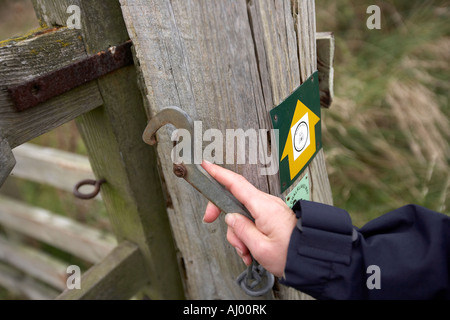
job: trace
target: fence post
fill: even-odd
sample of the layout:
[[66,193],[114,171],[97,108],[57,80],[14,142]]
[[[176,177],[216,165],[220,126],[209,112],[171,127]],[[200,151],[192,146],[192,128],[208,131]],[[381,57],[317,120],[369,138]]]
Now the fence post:
[[[135,48],[140,71],[141,89],[146,100],[148,113],[153,115],[163,108],[174,105],[184,109],[204,129],[219,129],[225,138],[226,129],[271,129],[269,111],[286,98],[317,69],[315,35],[315,9],[313,0],[196,1],[134,0],[120,0],[125,21]],[[175,177],[172,171],[170,129],[159,130],[157,150],[171,205],[167,208],[175,239],[184,261],[187,296],[196,299],[249,299],[234,282],[235,277],[243,270],[244,266],[232,247],[226,241],[226,227],[222,219],[211,225],[202,224],[202,218],[206,203],[205,199],[184,181]],[[320,151],[306,171],[310,178],[311,200],[331,204],[331,192],[327,176],[323,151]],[[259,171],[263,165],[252,165],[247,164],[227,164],[226,167],[242,174],[258,188],[275,195],[284,197],[286,193],[281,195],[278,175],[262,176]],[[264,298],[298,299],[306,297],[293,290],[279,286]]]
[[7,141],[5,140],[0,136],[0,162],[1,166],[0,171],[0,186],[2,186],[5,180],[6,180],[13,169],[16,163],[14,156],[10,147]]
[[[166,211],[166,203],[160,183],[154,152],[143,143],[141,138],[147,119],[140,92],[137,86],[135,67],[126,67],[96,81],[105,104],[100,107],[78,118],[78,126],[88,150],[93,170],[97,178],[106,179],[107,183],[102,186],[102,196],[105,202],[115,234],[120,242],[127,240],[138,245],[145,260],[148,278],[142,280],[142,286],[147,285],[144,290],[151,299],[178,299],[184,296],[176,255],[176,251],[172,237]],[[42,27],[67,26],[67,22],[72,14],[67,10],[72,5],[80,7],[81,31],[87,54],[93,54],[129,40],[118,1],[70,0],[32,0]]]

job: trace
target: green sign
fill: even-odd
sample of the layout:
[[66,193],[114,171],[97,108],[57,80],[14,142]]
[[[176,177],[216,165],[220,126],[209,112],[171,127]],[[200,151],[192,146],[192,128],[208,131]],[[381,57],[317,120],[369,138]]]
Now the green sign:
[[285,201],[287,205],[291,208],[293,207],[295,203],[299,200],[310,200],[310,195],[309,178],[307,173],[303,178],[287,196]]
[[321,120],[320,97],[318,75],[316,71],[309,79],[298,88],[284,101],[270,112],[273,128],[279,130],[278,148],[279,154],[279,169],[281,192],[282,193],[292,186],[322,147],[321,130]]

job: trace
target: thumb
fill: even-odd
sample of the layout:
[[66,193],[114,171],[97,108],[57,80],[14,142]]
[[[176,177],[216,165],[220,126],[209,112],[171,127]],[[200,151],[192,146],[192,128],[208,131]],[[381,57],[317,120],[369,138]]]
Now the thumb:
[[256,225],[250,219],[240,214],[235,213],[231,214],[226,214],[225,221],[236,237],[245,245],[256,259],[259,254],[259,248],[261,248],[261,244],[266,241],[267,241],[267,237],[257,229]]

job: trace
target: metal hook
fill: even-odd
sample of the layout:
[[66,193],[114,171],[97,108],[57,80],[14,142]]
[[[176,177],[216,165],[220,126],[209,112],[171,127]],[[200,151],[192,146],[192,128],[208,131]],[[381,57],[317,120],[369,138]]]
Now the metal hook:
[[[73,192],[74,196],[80,199],[87,200],[95,198],[99,193],[100,191],[101,185],[107,181],[105,179],[97,180],[86,179],[81,181],[76,184],[73,190]],[[94,189],[91,193],[87,194],[82,193],[78,190],[83,186],[87,186],[85,185],[90,185],[94,186]]]
[[[183,178],[225,213],[239,213],[254,221],[253,217],[243,205],[227,190],[212,177],[199,165],[194,163],[194,148],[192,144],[191,151],[192,160],[188,163],[174,164],[174,174],[178,177]],[[193,137],[193,122],[189,115],[178,107],[169,107],[162,110],[150,120],[144,132],[143,137],[144,142],[150,145],[154,145],[157,143],[155,135],[158,130],[165,125],[170,123],[179,129],[187,129]]]
[[[200,165],[194,163],[193,158],[191,158],[189,163],[174,164],[174,174],[178,177],[184,179],[213,203],[223,212],[228,213],[239,213],[254,221],[248,210],[225,188],[205,171]],[[155,145],[157,142],[155,135],[158,130],[165,125],[170,123],[179,129],[187,129],[193,137],[193,122],[189,115],[178,107],[169,107],[162,110],[151,119],[146,128],[143,135],[143,141],[150,145]],[[239,284],[245,292],[251,296],[260,296],[265,294],[272,288],[274,281],[274,276],[265,270],[254,260],[252,264],[244,273],[244,277],[239,276]],[[191,156],[194,157],[194,147],[192,144],[191,149]],[[260,288],[262,282],[264,288]]]

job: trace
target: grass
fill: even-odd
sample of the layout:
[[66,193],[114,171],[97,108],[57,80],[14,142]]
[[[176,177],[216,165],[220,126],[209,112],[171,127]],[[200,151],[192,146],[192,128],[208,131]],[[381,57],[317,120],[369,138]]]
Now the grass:
[[[334,31],[336,38],[335,85],[335,101],[332,108],[324,114],[324,146],[335,205],[347,209],[358,226],[382,214],[409,203],[414,203],[448,214],[450,209],[450,175],[449,170],[450,156],[449,89],[450,31],[448,2],[442,1],[328,1],[324,0],[317,4],[319,31]],[[382,30],[369,30],[366,26],[366,7],[375,3],[381,8]]]

